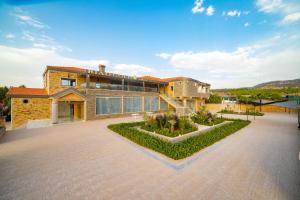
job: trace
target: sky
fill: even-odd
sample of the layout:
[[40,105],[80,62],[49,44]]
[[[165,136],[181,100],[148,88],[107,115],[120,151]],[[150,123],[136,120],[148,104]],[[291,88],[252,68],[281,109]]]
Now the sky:
[[227,88],[250,87],[262,82],[277,80],[293,79],[300,78],[300,0],[294,0],[147,0],[50,0],[0,0],[0,86],[12,86],[25,85],[29,87],[42,87],[42,75],[47,65],[52,66],[71,66],[97,69],[98,64],[105,64],[108,72],[139,76],[148,75],[159,77],[187,76],[205,82],[210,83],[212,88]]

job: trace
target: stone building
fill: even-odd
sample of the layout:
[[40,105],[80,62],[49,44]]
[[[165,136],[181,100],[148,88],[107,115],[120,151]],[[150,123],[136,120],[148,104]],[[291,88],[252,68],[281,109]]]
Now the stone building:
[[180,114],[186,114],[196,110],[204,103],[204,99],[208,97],[209,93],[210,85],[190,78],[180,77],[162,79],[149,76],[140,77],[128,76],[106,72],[104,65],[99,65],[99,70],[91,70],[75,67],[53,66],[47,66],[43,76],[44,88],[20,88],[14,87],[10,88],[9,94],[12,99],[11,103],[12,127],[14,128],[26,125],[30,122],[47,120],[53,123],[58,123],[67,121],[86,120],[90,120],[102,118],[129,115],[133,113],[156,112],[173,110]]

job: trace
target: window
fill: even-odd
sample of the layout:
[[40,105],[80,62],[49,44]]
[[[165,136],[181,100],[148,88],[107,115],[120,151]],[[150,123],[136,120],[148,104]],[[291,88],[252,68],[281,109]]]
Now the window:
[[168,110],[168,103],[162,99],[160,99],[160,110]]
[[158,97],[146,96],[145,99],[145,111],[158,111]]
[[174,89],[173,85],[172,87],[171,85],[171,91],[175,90]]
[[96,97],[96,114],[99,115],[108,114],[112,114],[121,113],[121,97]]
[[142,98],[139,96],[127,96],[129,97],[124,97],[124,103],[125,109],[124,107],[124,112],[141,112],[142,110]]
[[62,78],[61,81],[61,85],[64,86],[76,86],[76,81],[77,80],[73,79]]

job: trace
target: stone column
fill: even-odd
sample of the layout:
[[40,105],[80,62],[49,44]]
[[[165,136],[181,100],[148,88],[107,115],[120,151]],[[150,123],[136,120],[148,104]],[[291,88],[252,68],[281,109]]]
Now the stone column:
[[184,97],[183,102],[184,107],[188,106],[187,105],[187,99],[185,98]]
[[142,112],[145,112],[145,96],[142,96]]
[[90,88],[90,75],[88,74],[86,74],[86,88]]
[[143,82],[143,87],[144,93],[146,91],[145,86],[145,82]]
[[83,120],[86,121],[87,119],[87,101],[85,100],[83,104],[83,107],[84,111],[83,109],[84,113],[83,111],[84,115]]
[[158,98],[158,110],[160,111],[161,110],[160,101],[161,99],[159,95]]
[[58,104],[57,100],[53,99],[52,102],[52,123],[54,124],[58,123]]

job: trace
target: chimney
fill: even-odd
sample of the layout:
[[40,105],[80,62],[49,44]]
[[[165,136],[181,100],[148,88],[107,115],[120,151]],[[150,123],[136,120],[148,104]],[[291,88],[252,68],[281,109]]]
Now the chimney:
[[98,67],[99,67],[99,71],[100,73],[105,74],[105,70],[106,66],[103,64],[99,64]]

